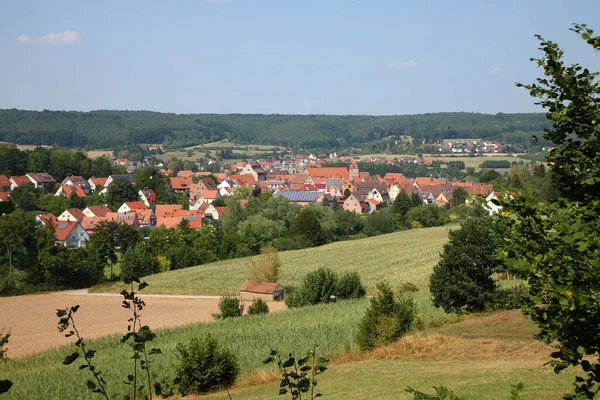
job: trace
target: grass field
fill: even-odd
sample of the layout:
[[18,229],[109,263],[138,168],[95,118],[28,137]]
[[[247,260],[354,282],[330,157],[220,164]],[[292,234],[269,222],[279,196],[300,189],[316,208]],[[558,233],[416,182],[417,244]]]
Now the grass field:
[[[326,399],[413,399],[404,389],[408,386],[433,394],[433,386],[445,385],[467,399],[509,399],[511,386],[521,381],[526,385],[521,399],[543,399],[558,398],[571,390],[574,373],[570,371],[559,375],[554,374],[551,367],[543,365],[550,359],[551,348],[531,338],[536,331],[533,324],[521,316],[520,310],[496,313],[409,335],[397,342],[368,354],[354,354],[338,359],[334,358],[329,368],[318,380],[318,389]],[[257,379],[243,381],[231,392],[233,399],[262,399],[275,398],[279,387],[277,376],[263,376],[264,383]],[[210,399],[227,399],[223,393],[210,395]]]
[[[502,161],[508,161],[512,163],[514,161],[520,162],[518,161],[530,162],[529,160],[508,154],[489,154],[482,157],[470,157],[462,155],[455,155],[451,154],[445,155],[432,155],[424,154],[422,159],[429,160],[438,160],[443,162],[454,161],[462,161],[465,163],[465,167],[472,167],[478,170],[481,163],[487,160]],[[416,155],[400,154],[392,154],[374,153],[372,154],[364,155],[360,156],[362,160],[369,160],[373,157],[384,157],[389,160],[393,160],[394,158],[405,157],[416,157]]]
[[[270,348],[276,348],[285,353],[293,351],[305,352],[317,342],[321,354],[331,357],[340,357],[350,354],[359,354],[355,343],[356,327],[368,304],[368,299],[307,307],[265,315],[230,319],[207,323],[192,324],[183,327],[159,330],[157,339],[152,343],[152,347],[160,347],[163,353],[155,358],[153,369],[172,378],[177,360],[176,344],[180,342],[188,342],[192,338],[209,333],[238,356],[242,376],[248,376],[264,369],[262,362],[268,354]],[[65,366],[60,363],[74,349],[69,346],[20,359],[10,359],[2,363],[1,376],[14,382],[14,387],[3,399],[82,399],[93,398],[85,388],[86,374],[77,370],[78,362],[70,366]],[[121,399],[126,387],[119,382],[128,374],[130,347],[119,343],[119,336],[113,336],[91,341],[88,348],[98,350],[94,359],[106,380],[110,383],[111,393],[117,393]],[[456,320],[455,316],[445,314],[432,306],[428,292],[418,292],[415,296],[419,312],[427,326],[433,327]],[[152,299],[147,299],[147,307],[152,308]],[[73,340],[65,339],[66,343]],[[121,301],[115,297],[115,302]]]
[[[448,231],[457,227],[456,224],[440,227],[410,230],[358,240],[338,242],[319,247],[296,251],[279,252],[281,261],[280,282],[284,285],[299,286],[303,277],[309,272],[320,267],[328,267],[337,272],[358,271],[368,290],[374,289],[377,283],[384,279],[394,288],[405,282],[412,282],[422,289],[426,289],[429,276],[433,267],[437,263],[443,244],[447,242]],[[242,283],[250,277],[249,257],[217,262],[149,276],[143,278],[151,285],[149,289],[152,293],[179,294],[237,294]],[[126,287],[118,283],[100,285],[92,289],[93,292],[119,292]]]

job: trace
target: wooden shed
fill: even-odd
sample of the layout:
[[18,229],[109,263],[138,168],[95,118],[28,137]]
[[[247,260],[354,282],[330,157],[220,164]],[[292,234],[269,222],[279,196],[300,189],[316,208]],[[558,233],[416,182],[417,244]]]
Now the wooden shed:
[[285,290],[283,286],[278,283],[261,283],[250,280],[246,280],[240,289],[240,301],[251,301],[257,298],[261,298],[265,301],[283,301],[285,297]]

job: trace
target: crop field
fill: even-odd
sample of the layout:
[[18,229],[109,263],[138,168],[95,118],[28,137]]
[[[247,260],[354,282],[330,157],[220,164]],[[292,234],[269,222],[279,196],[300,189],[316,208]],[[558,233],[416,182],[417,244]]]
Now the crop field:
[[[157,330],[157,339],[151,343],[151,347],[159,347],[164,354],[155,356],[152,367],[154,371],[166,372],[172,378],[177,359],[176,343],[187,343],[193,337],[200,337],[209,333],[238,356],[242,376],[248,376],[264,369],[262,362],[268,354],[270,348],[276,348],[284,353],[308,351],[317,342],[320,354],[332,357],[339,357],[349,354],[359,354],[355,343],[356,327],[368,304],[368,299],[307,307],[272,314],[192,324],[180,327]],[[85,388],[86,372],[77,370],[78,362],[70,366],[61,365],[64,357],[72,352],[75,347],[66,346],[19,359],[10,359],[2,363],[2,379],[11,379],[15,385],[4,398],[11,399],[80,399],[95,398]],[[102,338],[90,340],[88,348],[98,350],[94,359],[109,385],[110,392],[122,397],[126,388],[121,382],[128,373],[130,352],[129,346],[120,343],[118,334]],[[432,306],[428,292],[417,292],[415,298],[419,312],[426,326],[434,327],[456,320],[455,316],[446,314]],[[125,328],[126,322],[122,317],[109,312],[103,314],[107,321],[120,320]],[[154,299],[147,299],[147,311],[153,307]],[[115,304],[120,304],[120,299],[114,298]],[[63,338],[66,343],[74,340]],[[83,305],[78,314],[85,311]],[[79,327],[85,328],[83,321]]]
[[[369,353],[333,359],[328,370],[317,378],[319,391],[328,399],[413,399],[404,389],[408,386],[424,392],[433,393],[433,386],[445,385],[467,399],[509,399],[512,386],[522,381],[525,386],[521,399],[539,399],[560,398],[572,389],[574,371],[568,371],[556,376],[550,366],[543,365],[550,359],[551,348],[532,338],[536,331],[535,326],[517,310],[493,313],[487,316],[469,319],[462,322],[420,332],[404,337],[397,342]],[[253,400],[275,398],[279,388],[277,376],[273,375],[269,378],[265,376],[262,383],[257,379],[243,381],[231,391],[232,398]],[[207,396],[211,399],[227,399],[223,392]]]
[[[365,239],[338,242],[319,247],[295,251],[280,252],[279,256],[282,264],[280,271],[280,283],[285,286],[299,286],[303,278],[308,272],[323,267],[328,267],[339,273],[354,271],[359,273],[368,290],[374,290],[377,283],[384,280],[394,288],[406,282],[411,282],[421,289],[427,289],[428,278],[448,237],[448,231],[458,226],[454,225],[447,226],[403,231]],[[149,276],[143,278],[151,285],[149,289],[152,293],[177,294],[236,294],[244,281],[250,277],[250,258],[242,258],[217,262]],[[117,282],[98,286],[92,289],[93,292],[120,292],[125,286]]]

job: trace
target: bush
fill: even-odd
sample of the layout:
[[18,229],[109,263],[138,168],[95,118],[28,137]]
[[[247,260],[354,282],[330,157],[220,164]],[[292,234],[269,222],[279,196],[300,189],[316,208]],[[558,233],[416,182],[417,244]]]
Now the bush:
[[360,275],[356,272],[348,272],[343,275],[338,279],[335,290],[335,295],[337,299],[358,299],[364,297],[366,294],[366,290],[361,281]]
[[482,311],[488,308],[493,308],[497,287],[492,275],[501,264],[494,255],[500,246],[500,240],[493,232],[494,226],[491,218],[475,218],[467,220],[461,224],[461,229],[449,231],[449,242],[445,244],[440,262],[435,266],[430,277],[430,289],[435,307],[442,307],[445,312]]
[[312,247],[312,242],[305,237],[298,235],[289,236],[278,238],[273,241],[273,246],[279,251],[295,250],[299,250],[307,248]]
[[394,219],[391,213],[384,211],[376,212],[369,215],[367,218],[363,231],[366,235],[370,236],[374,236],[382,234],[391,233],[396,230],[396,224]]
[[252,315],[265,314],[269,313],[269,308],[265,301],[264,301],[260,298],[256,298],[249,307],[248,310],[248,315]]
[[419,289],[414,283],[410,282],[405,282],[400,285],[398,289],[398,293],[402,294],[403,293],[408,293],[417,292],[420,290]]
[[1,332],[0,330],[0,360],[2,360],[6,358],[6,353],[7,349],[4,347],[8,344],[10,336],[10,330],[6,333],[4,333],[4,329],[3,328]]
[[302,285],[299,290],[286,297],[286,305],[289,307],[300,307],[304,306],[330,302],[336,291],[337,279],[337,275],[331,270],[327,268],[320,268],[309,273],[304,277]]
[[250,261],[252,278],[255,282],[277,282],[279,277],[279,271],[281,264],[278,254],[277,249],[271,247],[267,247],[262,250],[262,254],[258,257]]
[[528,290],[524,285],[519,285],[514,287],[505,289],[501,289],[497,290],[495,295],[493,308],[498,309],[516,309],[521,307],[524,303],[528,295]]
[[236,359],[233,353],[219,347],[218,342],[209,335],[202,339],[192,338],[188,346],[180,343],[176,346],[179,353],[179,364],[176,370],[176,376],[175,381],[178,383],[180,392],[184,395],[189,392],[198,393],[206,393],[212,390],[231,387],[239,373],[239,367]]
[[377,285],[380,294],[370,299],[370,307],[360,322],[357,338],[357,342],[361,350],[367,351],[379,346],[393,342],[403,335],[412,325],[415,319],[415,304],[412,298],[408,297],[396,297],[389,286],[383,282]]
[[244,306],[240,304],[239,298],[235,297],[227,297],[223,297],[220,299],[219,306],[220,314],[213,314],[214,319],[222,319],[236,317],[241,317],[243,313]]
[[406,216],[408,222],[418,221],[423,227],[442,226],[448,222],[448,217],[443,209],[438,206],[434,204],[424,205],[415,207],[409,210]]

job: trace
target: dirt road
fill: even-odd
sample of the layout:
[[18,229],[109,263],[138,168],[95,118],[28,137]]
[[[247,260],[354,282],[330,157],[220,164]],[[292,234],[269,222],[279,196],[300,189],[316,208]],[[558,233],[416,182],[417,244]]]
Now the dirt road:
[[[81,294],[52,293],[47,294],[0,298],[0,328],[10,329],[11,333],[7,355],[12,358],[16,358],[66,344],[67,340],[57,329],[56,309],[63,308],[78,304],[80,308],[76,316],[77,327],[84,337],[90,338],[125,332],[130,312],[122,308],[120,296],[104,296]],[[156,297],[140,295],[146,301],[147,307],[142,313],[142,323],[150,326],[154,330],[165,327],[179,326],[195,322],[213,321],[212,314],[218,312],[218,299],[195,298],[187,296],[181,298],[173,296],[167,297]],[[268,303],[272,311],[279,311],[286,308],[283,303]]]

